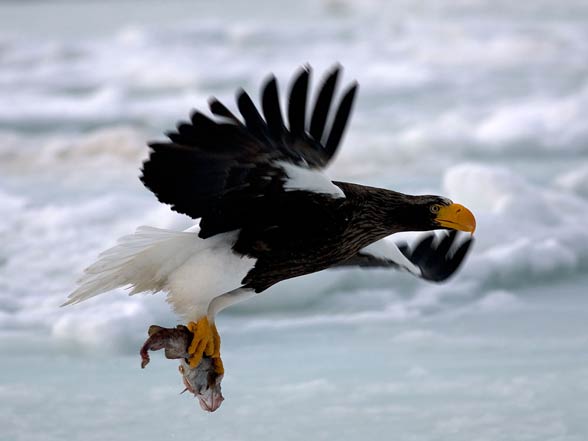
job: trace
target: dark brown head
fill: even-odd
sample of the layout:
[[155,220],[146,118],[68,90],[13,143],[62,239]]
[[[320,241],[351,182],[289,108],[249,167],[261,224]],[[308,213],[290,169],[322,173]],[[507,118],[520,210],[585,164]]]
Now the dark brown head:
[[391,227],[398,227],[398,231],[425,231],[437,229],[447,229],[456,230],[474,233],[476,226],[475,218],[469,209],[462,205],[454,203],[450,200],[444,197],[428,195],[420,196],[401,195],[396,192],[394,201],[391,205],[389,212],[389,221]]

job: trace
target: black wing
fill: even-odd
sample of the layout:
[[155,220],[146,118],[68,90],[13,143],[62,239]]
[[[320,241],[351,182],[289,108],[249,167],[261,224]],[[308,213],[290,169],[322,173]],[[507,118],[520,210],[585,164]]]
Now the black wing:
[[438,237],[433,233],[425,235],[422,239],[411,248],[405,243],[396,244],[387,240],[383,240],[363,249],[356,256],[337,266],[356,266],[370,268],[393,268],[406,270],[417,276],[429,281],[438,282],[444,281],[455,273],[463,261],[474,241],[472,236],[460,242],[456,230],[448,233],[441,233]]
[[[304,188],[288,188],[288,180],[294,169],[283,166],[287,164],[318,174],[332,159],[339,145],[349,118],[358,84],[354,83],[347,88],[337,106],[333,105],[335,91],[341,70],[337,65],[326,76],[318,92],[314,105],[307,118],[307,101],[310,67],[304,67],[294,79],[287,105],[287,126],[282,115],[276,78],[271,76],[263,87],[261,98],[263,117],[247,93],[241,90],[237,93],[237,104],[242,120],[236,116],[214,97],[209,103],[210,109],[215,118],[211,119],[196,110],[192,115],[190,122],[179,123],[175,132],[168,133],[169,142],[156,142],[149,144],[152,150],[149,158],[144,164],[141,180],[157,197],[160,202],[170,204],[174,210],[194,218],[202,218],[200,236],[206,237],[241,227],[248,213],[257,208],[267,207],[274,199],[294,190],[304,190]],[[341,192],[330,180],[324,178],[327,194]]]

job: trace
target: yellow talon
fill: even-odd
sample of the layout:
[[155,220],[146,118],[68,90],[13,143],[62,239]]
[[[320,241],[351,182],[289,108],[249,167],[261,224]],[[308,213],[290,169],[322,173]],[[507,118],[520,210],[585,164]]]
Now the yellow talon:
[[[193,339],[188,349],[190,356],[188,360],[191,368],[196,368],[202,360],[203,355],[214,358],[219,360],[221,368],[222,370],[222,361],[220,361],[220,337],[214,324],[210,324],[206,316],[195,322],[188,323],[187,327],[193,334]],[[216,361],[215,363],[215,372],[216,370]]]

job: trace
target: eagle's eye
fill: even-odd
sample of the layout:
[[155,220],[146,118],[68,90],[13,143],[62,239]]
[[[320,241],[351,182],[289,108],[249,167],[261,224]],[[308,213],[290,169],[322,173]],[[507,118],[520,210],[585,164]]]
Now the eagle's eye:
[[434,204],[430,206],[430,211],[435,214],[439,212],[440,208],[440,205],[438,204]]

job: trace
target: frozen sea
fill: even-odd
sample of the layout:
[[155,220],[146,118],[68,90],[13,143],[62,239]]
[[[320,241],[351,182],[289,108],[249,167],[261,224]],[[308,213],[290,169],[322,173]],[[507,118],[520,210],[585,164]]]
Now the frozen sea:
[[[318,440],[585,441],[588,436],[588,3],[583,0],[415,0],[189,1],[69,1],[0,2],[0,441],[172,439],[223,440]],[[336,61],[345,67],[345,80],[359,80],[360,92],[352,121],[339,156],[328,172],[333,178],[389,187],[403,192],[443,194],[471,208],[478,218],[477,242],[464,268],[448,283],[434,286],[394,271],[330,271],[279,284],[256,299],[222,313],[219,319],[226,373],[222,387],[226,400],[216,414],[204,414],[193,397],[183,394],[175,363],[156,353],[149,368],[141,371],[138,349],[150,324],[172,326],[177,323],[162,295],[127,297],[122,289],[73,307],[59,308],[83,270],[103,250],[140,225],[184,229],[191,221],[159,204],[137,179],[139,166],[147,153],[146,144],[215,94],[233,106],[234,91],[242,85],[256,97],[265,74],[275,72],[283,88],[298,65],[312,63],[315,79]]]

